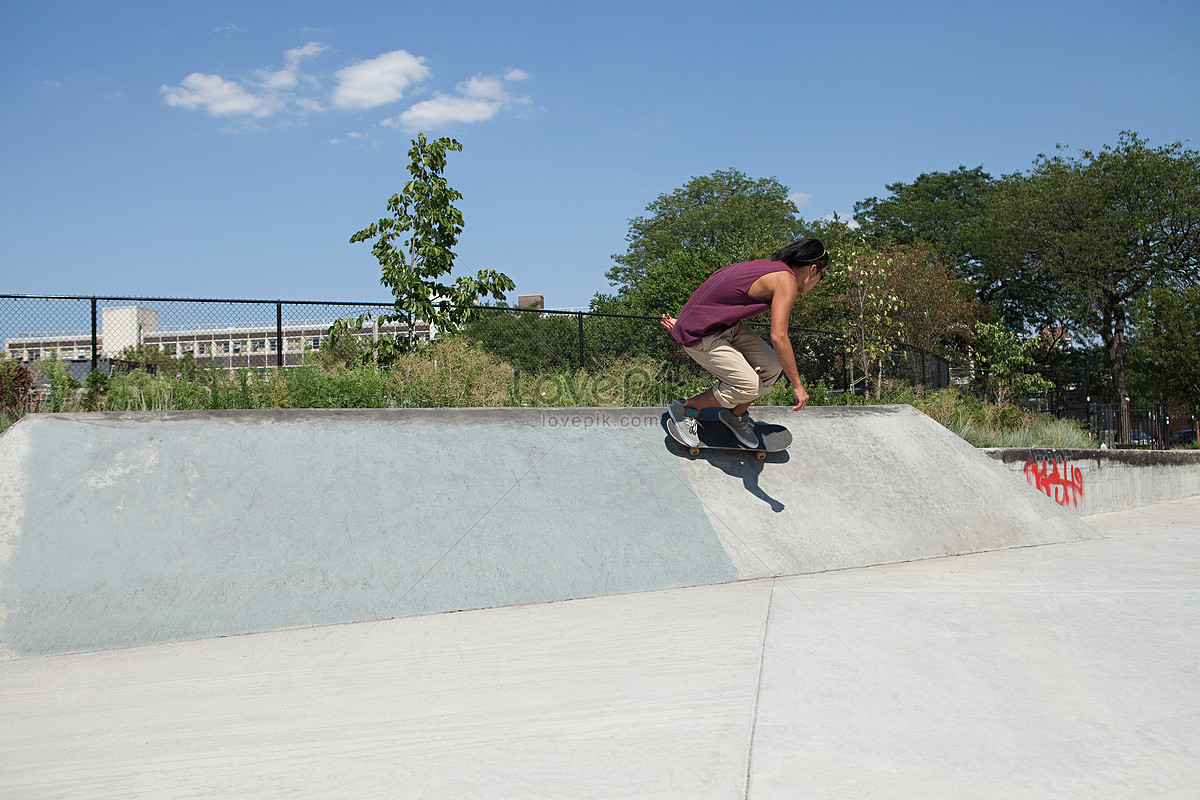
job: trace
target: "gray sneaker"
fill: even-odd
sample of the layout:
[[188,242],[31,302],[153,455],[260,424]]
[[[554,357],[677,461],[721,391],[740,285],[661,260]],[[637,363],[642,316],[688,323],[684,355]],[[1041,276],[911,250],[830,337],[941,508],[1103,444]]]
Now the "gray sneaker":
[[755,448],[759,447],[758,435],[748,411],[743,417],[737,417],[728,408],[722,408],[718,415],[720,421],[730,429],[741,444],[748,448]]
[[697,412],[684,406],[682,400],[676,400],[669,405],[668,412],[677,434],[684,443],[692,447],[699,445],[698,426],[695,416]]

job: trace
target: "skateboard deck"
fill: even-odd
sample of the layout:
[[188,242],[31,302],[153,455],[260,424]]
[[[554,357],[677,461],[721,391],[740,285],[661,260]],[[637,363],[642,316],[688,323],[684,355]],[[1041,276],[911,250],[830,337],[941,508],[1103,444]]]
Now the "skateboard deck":
[[793,440],[791,432],[785,426],[755,421],[754,426],[759,436],[760,443],[758,447],[747,447],[740,443],[731,431],[717,418],[716,413],[705,413],[711,411],[706,409],[697,416],[699,445],[690,445],[682,440],[669,414],[664,414],[664,422],[669,435],[693,456],[699,455],[702,450],[731,450],[754,454],[760,460],[764,460],[768,454],[786,450]]

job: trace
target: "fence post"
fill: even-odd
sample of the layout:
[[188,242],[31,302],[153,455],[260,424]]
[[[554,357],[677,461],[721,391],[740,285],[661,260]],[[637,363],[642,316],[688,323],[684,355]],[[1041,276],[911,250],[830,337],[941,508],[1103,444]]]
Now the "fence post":
[[98,339],[97,316],[97,301],[96,297],[91,297],[91,371],[98,369]]
[[283,367],[284,347],[282,317],[282,302],[277,300],[276,304],[277,344],[276,351],[277,361],[276,365],[278,370]]
[[584,369],[585,344],[584,337],[583,316],[583,312],[577,312],[578,334],[579,362],[579,369]]

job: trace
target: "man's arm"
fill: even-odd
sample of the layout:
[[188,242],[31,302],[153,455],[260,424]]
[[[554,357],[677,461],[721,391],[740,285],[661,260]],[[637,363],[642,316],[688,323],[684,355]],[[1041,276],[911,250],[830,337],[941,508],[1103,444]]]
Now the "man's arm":
[[774,278],[769,285],[773,292],[771,302],[770,339],[775,353],[784,373],[791,384],[796,404],[791,410],[795,411],[801,410],[807,405],[808,395],[802,386],[793,350],[788,333],[790,314],[798,295],[798,288],[795,278],[789,273],[772,273],[769,277]]

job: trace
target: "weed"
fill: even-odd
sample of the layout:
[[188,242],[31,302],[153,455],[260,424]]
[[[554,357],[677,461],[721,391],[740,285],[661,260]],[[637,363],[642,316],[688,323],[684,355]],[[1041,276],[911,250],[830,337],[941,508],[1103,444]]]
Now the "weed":
[[[0,360],[0,431],[27,413],[40,410],[72,411],[83,410],[132,411],[243,408],[331,408],[549,406],[662,407],[675,398],[695,395],[712,385],[710,376],[649,357],[623,358],[599,369],[517,370],[464,337],[445,336],[411,353],[400,353],[386,370],[348,349],[333,358],[307,357],[303,365],[282,370],[243,368],[230,371],[210,363],[203,368],[190,358],[171,360],[150,351],[138,354],[148,361],[154,356],[153,374],[144,367],[108,376],[93,372],[84,390],[65,372],[65,363],[53,358],[38,362],[38,369],[48,382],[47,403],[41,404],[32,373],[13,360]],[[980,401],[957,389],[930,391],[904,384],[885,384],[878,401],[836,391],[819,381],[809,386],[810,405],[861,405],[874,402],[911,404],[975,446],[1089,448],[1097,446],[1079,424]],[[781,379],[759,404],[791,406],[794,400],[789,383]]]

